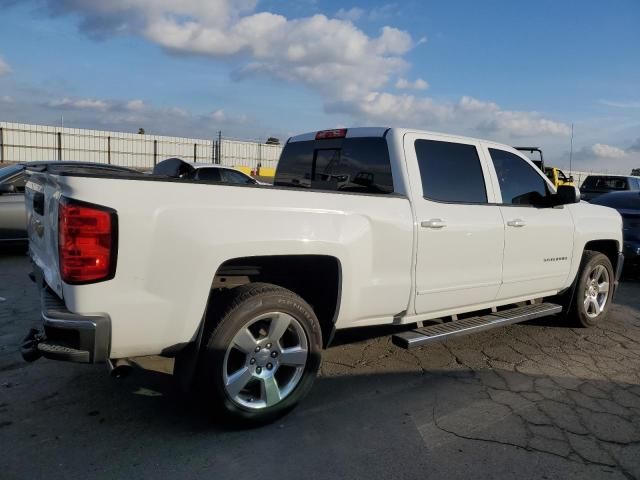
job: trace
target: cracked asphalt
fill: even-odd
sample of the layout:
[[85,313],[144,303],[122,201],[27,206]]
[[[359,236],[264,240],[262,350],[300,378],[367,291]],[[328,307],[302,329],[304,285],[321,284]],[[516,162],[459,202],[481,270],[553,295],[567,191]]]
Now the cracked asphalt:
[[310,396],[291,414],[275,424],[252,430],[232,430],[209,418],[207,412],[173,393],[170,360],[155,358],[142,359],[130,377],[117,381],[107,376],[105,366],[65,364],[44,360],[29,365],[21,361],[17,348],[28,327],[38,324],[39,306],[35,288],[27,278],[29,267],[25,256],[15,253],[0,255],[0,477],[4,479],[171,478],[260,478],[299,479],[370,478],[399,479],[432,478],[491,478],[547,479],[566,478],[640,478],[640,281],[629,277],[622,285],[608,320],[595,329],[571,329],[551,318],[450,340],[442,344],[405,351],[392,346],[388,328],[344,332],[324,355],[322,372]]

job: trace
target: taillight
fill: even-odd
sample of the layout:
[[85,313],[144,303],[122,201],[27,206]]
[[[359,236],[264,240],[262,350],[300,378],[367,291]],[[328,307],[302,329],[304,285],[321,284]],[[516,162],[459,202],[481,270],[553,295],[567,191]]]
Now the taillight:
[[315,137],[315,140],[327,139],[340,138],[345,138],[347,133],[347,129],[335,129],[329,130],[318,131]]
[[69,284],[86,284],[111,279],[115,274],[117,247],[117,216],[114,210],[105,207],[67,199],[63,197],[60,202],[58,213],[58,239],[60,272],[62,280]]

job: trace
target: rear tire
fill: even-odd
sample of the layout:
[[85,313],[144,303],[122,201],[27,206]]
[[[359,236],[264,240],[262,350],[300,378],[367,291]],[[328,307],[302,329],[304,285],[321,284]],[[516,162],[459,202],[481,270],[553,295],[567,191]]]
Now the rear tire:
[[216,307],[214,323],[205,334],[200,367],[199,382],[209,401],[225,414],[242,423],[261,424],[270,422],[289,412],[310,391],[320,366],[322,343],[320,324],[312,308],[300,297],[294,293],[278,286],[264,283],[252,283],[235,288],[227,292]]
[[575,324],[582,327],[592,327],[606,319],[611,305],[615,278],[612,265],[607,256],[599,252],[586,250],[584,253],[579,271],[573,300],[569,314],[569,319]]

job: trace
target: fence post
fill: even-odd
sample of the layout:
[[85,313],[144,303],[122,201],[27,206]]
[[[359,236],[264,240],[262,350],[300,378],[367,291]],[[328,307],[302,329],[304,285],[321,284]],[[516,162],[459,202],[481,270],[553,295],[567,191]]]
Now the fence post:
[[0,163],[4,163],[4,134],[3,127],[0,127]]
[[58,161],[62,161],[62,141],[61,132],[57,132],[57,137],[58,157]]
[[196,163],[196,158],[197,160],[196,154],[197,156],[197,151],[196,149],[197,145],[195,142],[193,145],[193,162]]
[[107,138],[107,156],[108,164],[111,164],[111,138],[109,135]]
[[219,131],[218,134],[218,140],[217,149],[218,147],[217,163],[220,164],[222,163],[222,142],[221,131]]
[[153,144],[153,161],[154,167],[157,163],[157,139],[154,139]]

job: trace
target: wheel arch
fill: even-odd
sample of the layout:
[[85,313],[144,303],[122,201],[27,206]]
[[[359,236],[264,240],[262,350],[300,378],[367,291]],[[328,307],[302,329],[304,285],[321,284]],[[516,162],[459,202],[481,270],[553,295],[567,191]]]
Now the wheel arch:
[[620,245],[618,241],[613,239],[605,239],[603,240],[594,240],[588,241],[585,245],[583,249],[582,254],[583,256],[585,251],[595,251],[604,254],[610,261],[614,269],[615,270],[618,259],[618,255],[620,251]]
[[341,304],[343,271],[341,262],[337,257],[329,255],[304,254],[300,255],[245,256],[229,259],[222,263],[215,273],[207,305],[207,309],[214,305],[219,294],[226,289],[246,283],[263,282],[277,285],[292,291],[301,297],[313,308],[322,328],[323,347],[327,347],[332,339]]

